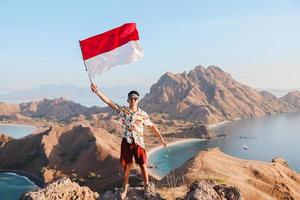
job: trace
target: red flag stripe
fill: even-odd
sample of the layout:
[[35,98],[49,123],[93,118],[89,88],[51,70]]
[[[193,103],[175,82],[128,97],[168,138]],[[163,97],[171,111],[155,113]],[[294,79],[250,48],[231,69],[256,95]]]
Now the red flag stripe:
[[128,23],[121,26],[100,34],[91,37],[80,41],[80,43],[83,59],[85,60],[106,52],[108,52],[125,44],[131,41],[139,40],[139,37],[138,32],[136,28],[136,24],[134,23]]

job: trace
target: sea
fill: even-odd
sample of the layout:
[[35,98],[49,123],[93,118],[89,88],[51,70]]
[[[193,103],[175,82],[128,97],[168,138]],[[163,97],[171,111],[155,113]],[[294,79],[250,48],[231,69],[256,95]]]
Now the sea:
[[192,158],[200,152],[209,148],[218,147],[224,152],[228,154],[239,158],[253,160],[259,160],[269,162],[275,157],[280,157],[287,161],[287,162],[291,168],[300,173],[300,112],[295,112],[293,113],[286,113],[275,115],[266,116],[261,118],[254,119],[240,120],[223,123],[213,126],[212,130],[221,137],[212,140],[194,141],[186,142],[182,144],[172,145],[165,149],[161,149],[150,154],[149,159],[149,163],[155,167],[151,171],[160,176],[164,176],[174,169],[180,167],[183,163]]

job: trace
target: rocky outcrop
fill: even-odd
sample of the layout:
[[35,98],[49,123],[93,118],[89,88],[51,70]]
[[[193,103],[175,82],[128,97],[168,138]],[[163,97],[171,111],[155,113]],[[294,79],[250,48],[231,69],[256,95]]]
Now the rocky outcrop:
[[215,137],[215,134],[210,130],[203,124],[198,124],[196,125],[191,127],[183,130],[183,131],[182,135],[194,138],[207,139],[211,139]]
[[0,103],[0,116],[7,116],[12,114],[19,113],[20,111],[20,106],[17,104],[12,104],[1,102]]
[[215,181],[211,180],[199,180],[201,181],[196,181],[192,183],[186,195],[182,200],[241,200],[242,198],[240,192],[238,188],[233,186],[228,186],[224,184],[219,184]]
[[268,114],[272,114],[291,111],[294,110],[294,107],[271,94],[267,92],[260,92],[233,79],[230,74],[223,71],[218,67],[212,65],[207,68],[198,66],[187,73],[187,72],[175,74],[168,72],[161,77],[151,88],[149,93],[141,100],[140,104],[143,109],[150,113],[164,113],[168,114],[170,118],[177,119],[184,119],[202,121],[206,123],[211,123],[221,121],[225,119],[247,118],[258,117]]
[[290,92],[284,96],[280,98],[281,100],[294,107],[294,109],[299,110],[300,110],[300,91],[292,91],[294,92]]
[[[172,174],[175,177],[181,177],[187,182],[193,182],[199,180],[211,180],[216,181],[220,184],[225,184],[229,186],[235,186],[230,188],[218,187],[213,187],[217,194],[219,192],[223,193],[235,187],[239,188],[241,196],[245,199],[255,199],[259,200],[268,199],[300,199],[299,189],[300,187],[300,174],[292,170],[284,160],[279,158],[274,158],[271,163],[251,160],[245,160],[230,156],[216,149],[212,149],[200,152],[196,157],[187,162],[181,167],[173,171]],[[161,182],[166,183],[168,177],[165,177]]]
[[[145,200],[144,196],[144,192],[143,187],[129,187],[127,195],[125,199],[126,200],[132,200],[130,199],[139,200]],[[118,188],[117,187],[115,191],[107,191],[100,196],[99,200],[119,200],[119,192],[120,192]],[[165,200],[165,199],[160,197],[159,193],[155,192],[147,199],[152,200]]]
[[[68,178],[65,177],[51,183],[44,188],[34,191],[30,191],[21,196],[20,200],[70,200],[74,199],[87,200],[119,200],[119,189],[117,188],[113,191],[111,190],[104,192],[100,195],[96,192],[94,192],[87,187],[79,185]],[[185,196],[182,200],[242,200],[240,192],[238,188],[232,186],[228,186],[224,184],[218,184],[217,182],[209,180],[202,180],[193,182]],[[143,187],[129,187],[126,199],[127,200],[133,199],[138,200],[144,200],[144,194]],[[164,198],[162,198],[158,192],[153,191],[151,196],[147,199],[152,200],[167,200]]]
[[82,187],[68,178],[62,178],[50,184],[45,188],[34,191],[28,192],[21,197],[21,200],[74,200],[78,199],[83,200],[97,200],[99,196],[99,194],[90,190],[88,187]]
[[6,143],[12,140],[13,138],[2,133],[0,133],[0,148],[6,144],[4,143]]
[[13,139],[5,143],[0,149],[0,168],[7,169],[24,170],[36,174],[48,183],[62,176],[68,176],[83,185],[87,185],[93,190],[98,191],[112,187],[112,185],[120,181],[119,149],[120,143],[120,139],[100,128],[96,129],[88,126],[86,127],[79,125],[60,126],[56,125],[42,132],[30,135],[26,137],[17,140]]

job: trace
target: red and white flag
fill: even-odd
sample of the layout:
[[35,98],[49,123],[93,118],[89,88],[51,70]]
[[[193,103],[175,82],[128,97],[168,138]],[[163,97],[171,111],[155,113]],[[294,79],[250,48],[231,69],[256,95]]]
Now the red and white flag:
[[108,70],[113,66],[127,64],[135,61],[144,56],[143,50],[139,42],[139,37],[137,29],[135,23],[128,23],[121,26],[95,36],[79,41],[84,61],[90,76],[93,77],[97,74],[100,74]]

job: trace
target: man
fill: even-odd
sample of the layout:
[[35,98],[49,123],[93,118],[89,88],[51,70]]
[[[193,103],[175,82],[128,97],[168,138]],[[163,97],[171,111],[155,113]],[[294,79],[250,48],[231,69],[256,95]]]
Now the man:
[[135,161],[139,166],[141,170],[144,181],[144,196],[146,199],[150,197],[151,193],[150,192],[147,164],[147,155],[146,153],[143,135],[143,127],[145,126],[150,127],[152,131],[159,137],[165,148],[167,145],[157,128],[151,121],[147,113],[138,107],[139,97],[139,93],[133,90],[128,93],[128,97],[127,102],[129,103],[129,107],[119,105],[110,100],[110,99],[99,90],[95,84],[91,84],[91,89],[97,96],[114,110],[120,115],[122,119],[122,123],[125,130],[122,138],[120,159],[122,167],[124,171],[124,184],[120,192],[120,199],[125,199],[129,185],[128,183],[130,170],[132,162],[134,156]]

